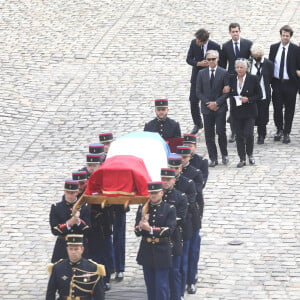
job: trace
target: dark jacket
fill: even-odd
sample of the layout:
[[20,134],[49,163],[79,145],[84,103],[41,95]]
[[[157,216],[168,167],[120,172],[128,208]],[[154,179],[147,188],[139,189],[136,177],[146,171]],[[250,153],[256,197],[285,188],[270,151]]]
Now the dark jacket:
[[[170,267],[172,263],[172,255],[171,238],[176,226],[176,207],[163,201],[159,205],[155,206],[149,205],[149,211],[148,209],[149,218],[148,222],[153,229],[153,235],[149,231],[141,230],[139,229],[138,225],[142,217],[142,206],[139,206],[136,216],[135,230],[135,234],[142,237],[137,257],[138,264],[155,269],[166,269]],[[156,238],[161,239],[157,242],[155,242]],[[149,242],[152,238],[153,242]]]
[[190,164],[196,168],[196,169],[200,169],[202,173],[203,179],[203,188],[204,188],[208,178],[209,173],[208,166],[208,160],[206,159],[202,159],[204,158],[196,153],[194,154],[193,154],[191,159],[190,160]]
[[203,186],[203,178],[201,170],[195,168],[189,163],[187,166],[183,167],[182,174],[183,176],[193,180],[195,184],[197,195],[196,193],[196,198],[195,207],[191,209],[193,209],[193,219],[192,217],[193,225],[193,230],[197,230],[197,229],[201,228],[201,222],[203,214],[204,207],[203,190],[202,192]]
[[196,189],[195,184],[193,180],[188,178],[181,175],[180,175],[176,177],[176,179],[175,188],[180,191],[186,194],[188,201],[188,208],[185,220],[183,227],[183,241],[189,240],[192,238],[193,232],[193,218],[199,219],[199,212],[195,211],[196,207]]
[[[197,66],[197,63],[205,59],[206,58],[201,55],[201,48],[196,43],[196,38],[191,41],[190,47],[187,54],[186,62],[194,68],[192,68],[191,83],[195,84],[199,70],[203,69],[203,67]],[[219,52],[220,55],[221,53],[221,49],[220,45],[215,42],[211,40],[208,40],[207,45],[207,51],[210,50],[215,50]]]
[[82,258],[80,261],[74,264],[69,259],[65,259],[58,262],[54,265],[49,281],[46,296],[46,300],[56,300],[56,292],[58,292],[60,299],[67,299],[63,297],[72,297],[70,296],[87,297],[83,299],[98,300],[104,300],[104,292],[102,279],[99,273],[97,264],[89,260]]
[[[90,229],[90,209],[86,204],[81,207],[80,213],[80,217],[81,221],[79,225],[73,225],[69,230],[65,222],[70,219],[72,215],[72,210],[74,203],[70,204],[66,201],[63,195],[62,201],[52,205],[50,212],[49,219],[51,230],[54,235],[58,237],[55,244],[51,261],[53,263],[63,258],[68,258],[66,249],[65,236],[69,234],[82,234],[86,237]],[[84,243],[86,249],[83,256],[87,256],[87,244],[85,238]]]
[[239,96],[248,97],[250,103],[244,103],[240,106],[236,106],[236,102],[233,96],[238,96],[237,87],[237,76],[235,75],[231,76],[230,81],[230,104],[232,116],[237,119],[241,119],[254,118],[254,120],[257,116],[257,107],[256,102],[262,100],[262,93],[260,85],[257,76],[247,73],[242,91]]
[[[219,65],[225,69],[226,69],[228,65],[228,70],[229,74],[235,74],[235,67],[234,65],[237,58],[234,51],[233,44],[232,40],[230,40],[225,43],[222,46],[221,56],[220,60]],[[240,53],[239,58],[244,58],[248,59],[249,58],[251,54],[250,49],[252,45],[252,41],[242,38],[240,38]]]
[[164,191],[163,201],[175,206],[176,210],[176,213],[177,225],[171,237],[171,238],[173,245],[172,250],[172,254],[177,256],[182,254],[183,239],[183,235],[182,234],[184,225],[186,218],[188,207],[188,202],[187,197],[186,195],[175,188],[173,188],[167,191]]
[[[290,80],[294,82],[298,87],[299,84],[299,79],[295,71],[300,69],[300,48],[296,45],[292,43],[290,43],[288,49],[286,60],[287,61],[286,66],[288,75]],[[280,43],[272,44],[270,47],[269,58],[274,64],[277,52],[281,43],[279,42]]]
[[165,120],[160,120],[156,118],[145,124],[144,129],[144,131],[155,132],[159,133],[164,139],[169,138],[177,138],[181,137],[181,131],[179,123],[174,120],[167,117]]
[[223,113],[228,110],[227,105],[226,99],[227,99],[230,93],[223,93],[223,88],[229,85],[229,75],[227,71],[221,67],[217,67],[215,73],[215,77],[212,88],[210,85],[210,79],[209,68],[207,67],[199,72],[197,77],[196,88],[196,96],[200,99],[201,103],[201,112],[204,114],[208,114],[212,111],[207,108],[206,104],[211,101],[215,101],[219,107],[216,113]]
[[[274,66],[273,62],[266,58],[264,58],[262,63],[261,66],[260,72],[260,76],[256,75],[258,78],[260,83],[261,79],[262,78],[263,78],[265,90],[266,92],[266,100],[270,101],[271,99],[271,83],[274,73]],[[250,62],[250,71],[251,69],[255,63],[255,60],[251,59]]]

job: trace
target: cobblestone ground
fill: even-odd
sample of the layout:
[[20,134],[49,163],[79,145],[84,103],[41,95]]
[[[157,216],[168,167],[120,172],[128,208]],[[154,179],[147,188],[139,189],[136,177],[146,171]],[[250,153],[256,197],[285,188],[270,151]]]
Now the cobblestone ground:
[[[2,182],[0,186],[0,266],[0,299],[43,299],[48,279],[46,266],[50,259],[55,239],[51,234],[48,223],[48,215],[51,203],[58,201],[62,194],[63,182],[75,170],[84,165],[89,143],[96,142],[99,133],[112,131],[116,137],[129,132],[142,129],[145,122],[153,116],[153,99],[165,97],[170,100],[170,116],[180,121],[183,133],[189,132],[192,126],[188,103],[190,68],[185,62],[186,53],[194,32],[201,27],[209,28],[212,38],[221,44],[229,38],[227,26],[232,20],[241,23],[243,36],[264,44],[268,55],[269,44],[279,41],[279,28],[288,22],[295,30],[293,41],[300,43],[300,2],[296,0],[201,1],[181,0],[166,1],[118,0],[114,1],[68,0],[0,0],[1,74],[0,149]],[[203,224],[201,256],[197,295],[187,295],[185,299],[300,299],[300,171],[300,120],[296,112],[291,145],[273,142],[272,135],[275,131],[273,121],[268,126],[269,135],[264,145],[255,147],[256,167],[235,168],[238,161],[235,146],[229,143],[230,163],[227,167],[219,166],[211,170],[205,193],[206,206]],[[127,231],[126,276],[122,283],[112,283],[112,290],[107,293],[107,299],[146,299],[142,273],[135,260],[138,243],[132,232],[135,207],[128,215]],[[199,153],[206,155],[202,133]],[[230,246],[230,241],[241,241],[242,245]]]

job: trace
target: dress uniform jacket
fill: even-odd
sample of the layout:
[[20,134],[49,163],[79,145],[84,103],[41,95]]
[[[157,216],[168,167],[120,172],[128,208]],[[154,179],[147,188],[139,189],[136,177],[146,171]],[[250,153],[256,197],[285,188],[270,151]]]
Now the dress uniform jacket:
[[200,169],[202,173],[203,179],[203,188],[204,188],[208,178],[208,172],[209,174],[208,167],[208,160],[206,159],[204,159],[199,155],[195,153],[194,153],[191,158],[190,161],[190,165],[194,166],[196,169]]
[[175,206],[176,210],[177,225],[171,237],[172,243],[173,244],[172,253],[177,256],[182,254],[183,238],[182,233],[185,221],[188,208],[188,203],[187,196],[183,193],[174,188],[171,189],[167,191],[164,191],[163,201]]
[[[74,203],[68,203],[63,195],[62,201],[52,205],[50,212],[50,224],[52,233],[57,237],[52,257],[51,262],[55,262],[62,258],[67,258],[66,244],[65,240],[65,236],[69,234],[84,234],[85,237],[90,228],[90,209],[86,204],[81,207],[80,214],[80,224],[74,224],[69,230],[67,226],[66,221],[70,219],[72,215],[72,210]],[[84,242],[85,248],[84,256],[87,256],[87,243],[85,238]]]
[[204,204],[202,188],[203,190],[203,178],[201,170],[197,169],[194,167],[189,163],[187,166],[183,167],[182,174],[184,176],[188,178],[193,180],[195,184],[197,194],[196,197],[196,203],[195,208],[197,209],[192,210],[193,214],[193,219],[192,217],[193,225],[193,229],[195,230],[201,228],[201,221],[203,214]]
[[183,239],[184,241],[189,240],[191,239],[193,231],[192,216],[193,218],[193,211],[196,207],[195,208],[196,194],[196,189],[194,181],[185,177],[181,175],[180,175],[176,177],[176,179],[175,188],[180,191],[186,194],[188,201],[188,208],[183,228]]
[[137,236],[143,236],[140,245],[137,257],[137,263],[149,268],[158,269],[166,269],[170,267],[172,262],[172,253],[170,237],[173,233],[176,226],[176,207],[163,201],[159,204],[154,206],[149,203],[149,212],[148,210],[149,217],[148,221],[153,230],[153,235],[148,231],[140,230],[138,225],[142,217],[142,206],[139,206],[136,217],[136,223],[135,232]]
[[149,122],[145,124],[144,129],[144,131],[155,132],[159,133],[164,139],[171,138],[177,138],[181,137],[181,131],[179,123],[174,120],[167,117],[167,118],[162,120],[157,118],[156,118]]
[[56,300],[56,291],[59,295],[59,300],[77,299],[84,300],[104,300],[104,294],[103,283],[101,277],[102,270],[101,265],[98,265],[93,261],[82,258],[79,262],[73,263],[68,259],[61,260],[54,265],[52,271],[49,281],[46,296],[46,300]]

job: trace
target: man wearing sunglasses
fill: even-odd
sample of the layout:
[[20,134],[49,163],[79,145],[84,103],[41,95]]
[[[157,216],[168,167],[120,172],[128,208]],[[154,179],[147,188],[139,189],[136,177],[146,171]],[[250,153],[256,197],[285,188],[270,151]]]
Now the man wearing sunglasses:
[[212,50],[206,51],[206,59],[208,62],[208,67],[198,72],[196,86],[196,94],[201,103],[201,111],[203,115],[206,144],[210,160],[211,160],[209,167],[215,167],[218,163],[218,155],[215,140],[215,135],[217,132],[219,145],[222,157],[222,162],[225,166],[228,162],[227,142],[226,131],[226,112],[228,109],[226,100],[229,95],[229,75],[226,70],[218,66],[219,55],[218,51]]

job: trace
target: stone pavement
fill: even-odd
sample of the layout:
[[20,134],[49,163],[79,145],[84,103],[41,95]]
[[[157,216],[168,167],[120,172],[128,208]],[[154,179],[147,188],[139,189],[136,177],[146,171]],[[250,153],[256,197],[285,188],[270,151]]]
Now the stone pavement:
[[[295,30],[293,41],[300,43],[300,2],[296,0],[201,1],[181,0],[166,1],[118,0],[112,1],[70,0],[0,0],[1,73],[0,130],[0,149],[2,182],[0,186],[0,299],[44,299],[48,278],[46,266],[50,259],[55,239],[51,234],[48,222],[48,216],[51,203],[59,201],[62,194],[63,182],[73,171],[84,165],[89,143],[96,142],[99,133],[112,131],[116,137],[129,132],[142,129],[145,122],[153,116],[153,98],[170,98],[171,116],[179,120],[184,134],[192,128],[188,98],[191,67],[185,63],[186,53],[194,32],[202,26],[211,31],[211,38],[221,43],[229,39],[227,26],[232,20],[241,23],[243,36],[264,44],[267,55],[270,44],[279,41],[279,28],[288,22]],[[205,193],[205,212],[203,224],[201,256],[197,295],[186,295],[186,300],[205,299],[300,299],[300,170],[300,120],[297,111],[291,138],[293,142],[289,145],[273,142],[274,126],[270,121],[266,144],[255,147],[256,166],[239,169],[235,167],[238,160],[235,145],[229,144],[230,163],[227,167],[219,166],[211,170]],[[127,232],[126,277],[122,283],[113,284],[105,299],[146,299],[141,270],[135,261],[139,241],[132,232],[135,207],[128,214]],[[207,156],[202,134],[199,153]],[[241,245],[228,245],[233,241],[241,241]]]

